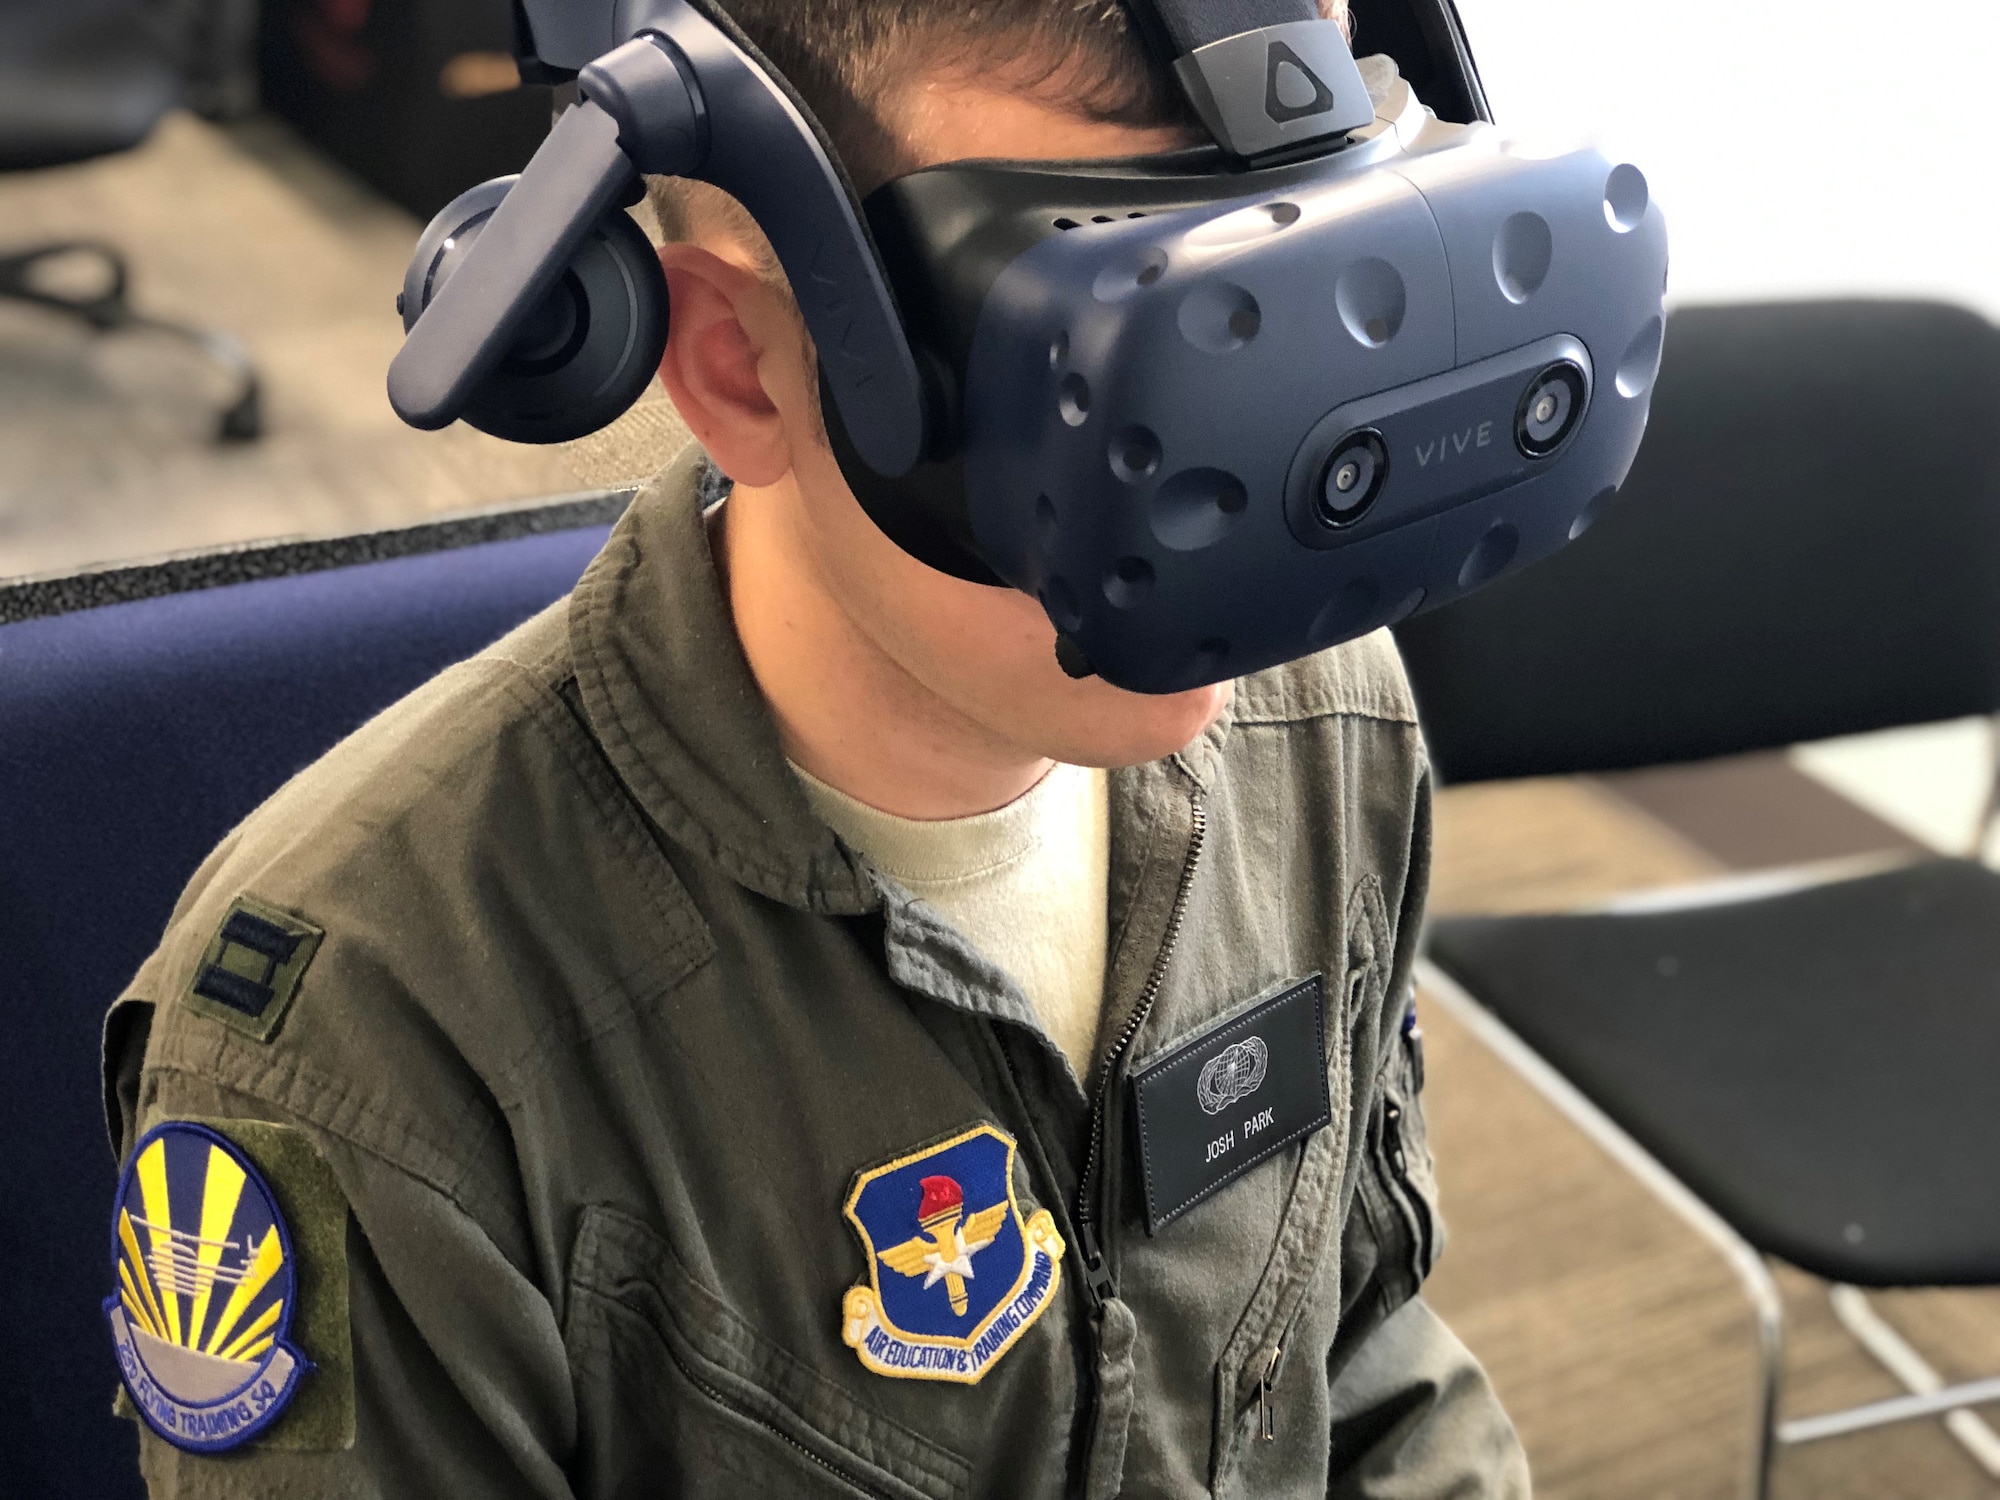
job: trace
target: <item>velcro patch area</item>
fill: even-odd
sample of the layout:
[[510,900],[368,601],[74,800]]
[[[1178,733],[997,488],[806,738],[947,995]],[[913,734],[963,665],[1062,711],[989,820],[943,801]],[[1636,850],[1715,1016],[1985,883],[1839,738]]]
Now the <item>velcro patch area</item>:
[[169,1443],[194,1453],[220,1453],[249,1442],[266,1449],[324,1451],[351,1448],[355,1435],[354,1367],[349,1319],[346,1241],[348,1205],[338,1182],[304,1131],[261,1121],[176,1119],[157,1122],[142,1135],[121,1180],[112,1233],[114,1289],[105,1306],[124,1381],[115,1407],[121,1415],[140,1418]]

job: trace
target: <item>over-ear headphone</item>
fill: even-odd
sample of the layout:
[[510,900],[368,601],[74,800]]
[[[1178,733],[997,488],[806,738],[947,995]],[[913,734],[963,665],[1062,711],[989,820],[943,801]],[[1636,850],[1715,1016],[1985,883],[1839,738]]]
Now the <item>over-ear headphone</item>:
[[[459,416],[478,429],[513,442],[564,442],[603,428],[628,409],[648,385],[661,360],[669,324],[667,288],[653,247],[629,215],[616,210],[598,213],[549,288],[521,320],[497,362],[468,392]],[[478,240],[517,177],[484,182],[462,195],[425,230],[413,258],[398,305],[420,315]]]

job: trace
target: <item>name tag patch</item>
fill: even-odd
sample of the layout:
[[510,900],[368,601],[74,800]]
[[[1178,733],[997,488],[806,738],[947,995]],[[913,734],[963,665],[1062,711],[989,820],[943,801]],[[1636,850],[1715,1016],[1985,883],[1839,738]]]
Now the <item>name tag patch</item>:
[[1324,985],[1316,974],[1185,1042],[1133,1075],[1133,1099],[1139,1140],[1149,1235],[1230,1183],[1249,1169],[1329,1123],[1331,1118],[1324,1026]]

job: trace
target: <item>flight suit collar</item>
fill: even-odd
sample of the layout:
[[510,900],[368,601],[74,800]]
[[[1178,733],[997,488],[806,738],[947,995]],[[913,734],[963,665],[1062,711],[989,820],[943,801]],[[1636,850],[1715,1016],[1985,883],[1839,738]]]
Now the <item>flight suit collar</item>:
[[890,977],[903,987],[970,1014],[1021,1026],[1042,1038],[1055,1058],[1062,1055],[1018,981],[978,950],[975,945],[933,909],[891,879],[877,875],[883,901],[885,959]]
[[880,903],[875,883],[814,813],[785,759],[773,719],[738,641],[702,521],[700,492],[706,457],[692,442],[633,502],[571,596],[569,632],[578,686],[592,729],[631,795],[668,835],[711,859],[744,886],[788,905],[836,915],[870,911]]
[[[707,459],[692,442],[634,501],[572,595],[568,625],[579,688],[592,728],[633,797],[665,832],[714,860],[743,885],[787,904],[834,915],[878,910],[887,893],[860,859],[846,850],[813,811],[783,754],[774,722],[740,646],[701,518],[700,485]],[[1204,793],[1216,776],[1233,717],[1227,710],[1206,732],[1166,762],[1113,773],[1114,908],[1121,904],[1115,851],[1146,846],[1149,822],[1160,773],[1168,763]],[[912,927],[901,936],[916,941],[926,934]]]

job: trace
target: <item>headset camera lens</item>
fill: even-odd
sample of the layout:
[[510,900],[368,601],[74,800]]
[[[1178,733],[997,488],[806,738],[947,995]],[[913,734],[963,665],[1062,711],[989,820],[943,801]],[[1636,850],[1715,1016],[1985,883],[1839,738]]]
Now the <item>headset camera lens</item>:
[[1327,461],[1315,507],[1322,522],[1332,528],[1352,525],[1371,506],[1380,491],[1388,469],[1387,451],[1379,434],[1366,429],[1343,438]]
[[1530,382],[1516,413],[1516,440],[1521,451],[1530,458],[1543,458],[1557,450],[1576,429],[1585,407],[1583,375],[1575,364],[1565,361],[1547,367]]

